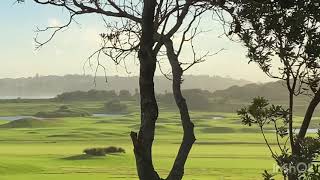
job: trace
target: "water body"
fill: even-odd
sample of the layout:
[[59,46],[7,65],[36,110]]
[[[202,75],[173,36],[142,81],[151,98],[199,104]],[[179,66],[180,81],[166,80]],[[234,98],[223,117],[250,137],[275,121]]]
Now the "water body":
[[222,116],[213,116],[212,119],[215,120],[220,120],[226,118]]
[[[33,116],[0,116],[0,120],[13,121],[21,119],[29,118],[38,119],[43,119],[45,118],[41,118]],[[93,117],[108,117],[121,116],[124,114],[92,114]]]
[[42,118],[31,116],[0,116],[0,120],[15,121],[16,120],[28,118],[39,119],[44,119]]
[[[316,129],[310,128],[312,129],[308,129],[307,132],[308,133],[315,134],[313,133],[318,133],[318,129]],[[294,129],[294,131],[295,133],[299,133],[299,130],[298,129]],[[275,132],[275,130],[272,130],[272,132]]]
[[19,99],[50,99],[56,97],[54,96],[0,96],[1,101],[2,100],[6,100]]
[[[308,128],[307,133],[318,133],[318,129],[309,129]],[[300,131],[297,129],[294,131],[297,133]]]

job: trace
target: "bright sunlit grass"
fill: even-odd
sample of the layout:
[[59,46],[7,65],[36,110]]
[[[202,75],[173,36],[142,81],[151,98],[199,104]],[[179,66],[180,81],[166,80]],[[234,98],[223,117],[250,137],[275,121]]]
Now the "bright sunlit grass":
[[[0,180],[9,180],[44,179],[49,180],[82,180],[93,179],[102,180],[106,179],[111,180],[121,179],[136,180],[135,160],[129,135],[131,130],[137,130],[139,122],[139,114],[135,112],[127,115],[106,117],[58,118],[49,120],[60,122],[46,125],[39,124],[33,128],[10,128],[4,127],[0,128]],[[261,179],[261,174],[265,168],[272,171],[274,163],[260,135],[255,129],[243,126],[235,114],[226,113],[192,112],[192,118],[196,125],[197,142],[194,147],[186,166],[186,180],[252,180]],[[160,112],[153,153],[155,165],[162,177],[166,176],[172,165],[182,137],[179,116],[176,112]],[[36,108],[41,107],[40,110],[51,110],[62,104],[50,102],[18,104],[6,103],[1,104],[0,116],[17,115],[34,115]],[[127,154],[109,155],[102,157],[90,157],[82,155],[84,148],[115,146],[125,148]],[[102,102],[71,103],[68,105],[90,111],[101,106]],[[0,120],[1,125],[9,122]],[[274,139],[270,132],[270,139]]]

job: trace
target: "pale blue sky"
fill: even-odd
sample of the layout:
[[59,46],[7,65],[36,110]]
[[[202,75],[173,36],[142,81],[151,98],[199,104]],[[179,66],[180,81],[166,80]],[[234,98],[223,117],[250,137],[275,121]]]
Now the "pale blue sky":
[[[58,34],[54,40],[38,51],[34,51],[35,47],[33,39],[36,34],[34,31],[37,27],[44,27],[51,24],[60,24],[66,21],[67,13],[61,9],[35,4],[32,0],[28,0],[23,4],[17,4],[13,5],[14,0],[0,1],[0,20],[1,24],[0,43],[0,59],[1,63],[0,68],[0,78],[13,77],[22,77],[33,76],[37,73],[43,75],[84,74],[83,66],[87,58],[99,45],[99,33],[103,32],[103,27],[99,17],[91,16],[82,17],[77,19],[80,25],[74,24],[67,30]],[[196,43],[199,49],[204,50],[217,51],[222,48],[227,49],[215,56],[209,57],[206,62],[193,67],[187,74],[201,74],[225,76],[229,76],[238,79],[242,78],[252,81],[271,81],[253,64],[248,66],[245,54],[245,48],[238,44],[230,41],[225,38],[217,38],[222,32],[222,28],[216,24],[211,27],[212,31],[199,37]],[[116,67],[110,63],[106,63],[108,75],[112,75],[129,76],[122,67]],[[129,64],[130,76],[138,74],[138,67],[133,63]],[[182,58],[188,59],[191,54],[185,53]],[[88,67],[86,73],[93,73]],[[47,34],[42,34],[42,37]]]

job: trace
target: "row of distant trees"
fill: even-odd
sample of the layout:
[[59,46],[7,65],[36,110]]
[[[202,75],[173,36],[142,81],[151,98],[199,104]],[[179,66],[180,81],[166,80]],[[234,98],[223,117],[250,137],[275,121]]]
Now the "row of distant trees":
[[[127,90],[120,90],[118,94],[115,90],[108,91],[102,90],[92,90],[88,91],[79,91],[67,92],[57,95],[55,98],[56,101],[108,101],[112,100],[129,101],[139,101],[139,93],[132,94]],[[208,109],[210,102],[209,96],[210,98],[214,94],[206,90],[196,89],[189,89],[187,90],[183,90],[184,95],[190,100],[190,109]],[[173,94],[170,92],[164,92],[166,93],[156,95],[157,100],[161,103],[168,105],[175,105],[175,102],[173,98]]]
[[57,95],[55,98],[56,101],[95,101],[106,100],[115,99],[126,100],[128,101],[137,99],[137,97],[139,97],[138,93],[132,94],[127,90],[120,90],[118,94],[115,90],[108,91],[102,90],[91,90],[87,91],[79,91],[67,92]]

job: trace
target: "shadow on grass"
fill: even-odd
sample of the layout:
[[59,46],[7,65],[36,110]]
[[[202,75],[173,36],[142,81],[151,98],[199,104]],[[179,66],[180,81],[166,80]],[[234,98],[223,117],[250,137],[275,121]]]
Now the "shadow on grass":
[[207,128],[203,128],[202,127],[201,132],[206,133],[233,133],[235,132],[234,129],[227,127],[209,127]]
[[63,158],[61,159],[66,160],[84,160],[97,159],[104,158],[107,156],[96,156],[84,154],[79,154],[81,155],[75,155]]
[[106,158],[108,156],[121,156],[121,154],[117,153],[111,153],[113,154],[108,154],[104,156],[96,156],[84,154],[70,156],[68,157],[62,158],[60,159],[67,160],[90,160],[94,159],[92,160],[102,159]]

